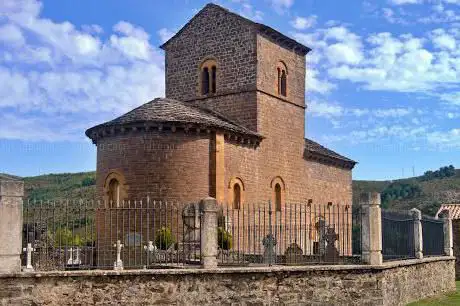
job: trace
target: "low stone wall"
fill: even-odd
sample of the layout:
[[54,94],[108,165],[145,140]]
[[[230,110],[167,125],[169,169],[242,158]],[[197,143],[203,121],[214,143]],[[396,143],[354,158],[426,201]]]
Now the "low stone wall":
[[453,251],[455,257],[456,255],[456,279],[460,281],[460,219],[454,219],[456,220],[452,220],[452,224],[453,242]]
[[232,268],[180,270],[90,271],[6,274],[0,275],[0,305],[61,305],[94,304],[143,305],[158,304],[197,305],[247,305],[308,304],[323,305],[404,305],[409,302],[455,290],[453,256],[385,263],[381,266],[367,266],[359,265],[337,266],[273,267],[249,268]]

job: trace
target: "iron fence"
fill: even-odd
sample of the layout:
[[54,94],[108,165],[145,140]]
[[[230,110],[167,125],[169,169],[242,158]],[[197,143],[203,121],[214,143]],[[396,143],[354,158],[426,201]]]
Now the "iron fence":
[[291,265],[324,263],[333,264],[356,263],[360,262],[361,246],[361,209],[353,209],[348,205],[335,205],[331,203],[320,205],[310,203],[304,204],[287,204],[277,209],[269,202],[261,205],[246,204],[239,209],[233,209],[231,205],[222,205],[219,219],[218,236],[219,253],[218,258],[220,265],[269,265],[280,264]]
[[424,256],[439,256],[444,255],[444,221],[427,216],[423,216],[421,221],[422,223],[423,250]]
[[[25,249],[32,247],[32,264],[36,270],[102,269],[112,269],[122,263],[124,268],[181,267],[199,264],[201,256],[200,241],[200,214],[196,204],[182,205],[176,202],[154,201],[147,199],[143,201],[126,201],[117,204],[113,203],[90,201],[27,201],[24,206],[23,244]],[[23,265],[27,261],[24,254]]]
[[415,258],[414,229],[414,219],[410,212],[398,211],[382,210],[382,254],[384,260],[393,260]]

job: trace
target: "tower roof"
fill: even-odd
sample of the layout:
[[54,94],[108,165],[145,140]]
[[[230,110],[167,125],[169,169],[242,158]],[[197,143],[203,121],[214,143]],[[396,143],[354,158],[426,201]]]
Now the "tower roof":
[[230,14],[246,22],[250,26],[254,26],[257,32],[271,38],[281,45],[287,48],[295,50],[304,54],[306,54],[312,50],[310,48],[302,44],[278,31],[264,24],[258,23],[251,20],[233,12],[225,8],[213,3],[209,3],[192,18],[172,37],[162,45],[161,44],[160,48],[164,49],[170,42],[180,35],[185,28],[198,16],[203,12],[208,9],[213,8],[219,9],[227,14]]
[[88,129],[85,134],[95,142],[99,135],[102,133],[110,132],[116,129],[138,126],[145,127],[167,124],[171,125],[200,127],[204,129],[213,129],[222,130],[254,138],[262,139],[261,135],[233,121],[214,111],[187,103],[172,99],[164,98],[157,98],[144,104],[113,120],[100,124]]

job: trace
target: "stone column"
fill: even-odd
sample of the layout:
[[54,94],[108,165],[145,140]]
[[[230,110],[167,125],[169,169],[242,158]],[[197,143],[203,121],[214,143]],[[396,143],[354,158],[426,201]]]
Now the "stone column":
[[449,211],[445,211],[442,215],[442,217],[444,221],[444,254],[447,256],[453,256],[453,238],[452,223],[451,214]]
[[203,268],[213,268],[217,267],[217,253],[218,249],[217,232],[217,219],[218,207],[216,199],[210,197],[200,200],[201,224],[201,264]]
[[379,265],[383,263],[382,254],[382,233],[381,210],[380,206],[381,202],[380,194],[375,192],[371,193],[363,193],[360,197],[360,205],[362,209],[362,227],[361,231],[362,239],[362,261],[367,264],[375,265]]
[[21,263],[20,256],[22,252],[22,231],[23,221],[22,210],[24,190],[24,185],[22,181],[6,176],[0,175],[0,272],[9,273],[21,271]]
[[414,208],[410,210],[414,221],[413,227],[414,236],[414,240],[415,256],[418,260],[423,258],[423,246],[422,225],[422,215],[421,211],[415,208]]

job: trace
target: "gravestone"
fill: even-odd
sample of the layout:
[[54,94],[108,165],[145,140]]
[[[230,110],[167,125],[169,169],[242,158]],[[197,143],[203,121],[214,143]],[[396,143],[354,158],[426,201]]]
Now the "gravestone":
[[326,221],[321,218],[317,221],[315,225],[318,235],[318,250],[317,254],[322,256],[325,255],[326,251],[326,234],[327,230]]
[[332,227],[328,227],[326,232],[325,239],[327,243],[326,247],[326,251],[325,258],[326,262],[332,262],[337,261],[338,257],[339,257],[339,253],[335,245],[335,241],[339,240],[338,239],[338,234],[335,233],[335,229]]
[[276,251],[275,253],[276,240],[272,234],[268,234],[263,240],[262,243],[264,247],[264,263],[271,264],[275,263],[276,261]]
[[293,243],[286,249],[285,254],[286,260],[286,264],[294,264],[299,263],[303,261],[303,252],[301,248],[295,243]]
[[199,204],[195,203],[191,203],[186,205],[183,209],[182,213],[182,217],[184,226],[184,237],[183,242],[178,246],[185,255],[187,258],[195,259],[200,257],[200,240],[201,239],[200,232],[201,224],[200,219],[200,215]]

